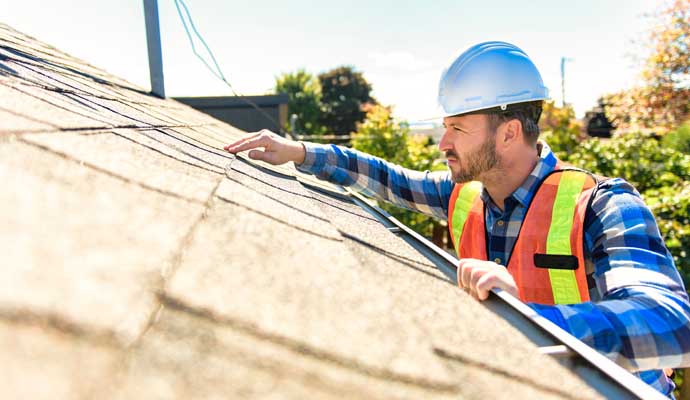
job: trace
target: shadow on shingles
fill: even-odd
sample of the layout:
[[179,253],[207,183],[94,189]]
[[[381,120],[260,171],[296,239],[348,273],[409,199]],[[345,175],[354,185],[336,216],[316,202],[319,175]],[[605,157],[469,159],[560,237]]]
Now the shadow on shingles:
[[84,107],[92,110],[96,112],[100,111],[95,107],[90,104],[87,103],[88,100],[80,100],[81,96],[77,94],[73,93],[63,93],[64,97]]
[[[66,80],[77,81],[80,77],[60,75],[60,78],[64,78],[65,80],[59,79],[44,72],[46,70],[55,71],[47,68],[40,69],[34,68],[26,63],[22,66],[38,75],[45,77],[49,82],[58,82],[55,86],[48,86],[48,82],[35,81],[24,76],[16,76],[17,79],[43,89],[55,92],[76,95],[86,95],[105,100],[116,102],[129,107],[152,118],[160,119],[160,117],[155,116],[134,106],[140,104],[150,105],[148,103],[144,103],[137,101],[124,101],[122,95],[118,94],[119,97],[114,97],[107,95],[105,91],[98,87],[82,81],[78,83],[86,86],[94,92],[91,92],[81,89]],[[183,122],[166,115],[167,118],[174,120],[183,126]],[[58,86],[63,85],[70,89],[65,89]],[[2,59],[2,54],[0,54],[0,59]],[[161,107],[161,105],[156,105],[156,107]]]
[[[156,131],[172,139],[183,143],[197,149],[228,160],[232,163],[236,158],[234,155],[205,144],[187,136],[173,129],[162,130],[154,128],[150,129],[151,130]],[[170,145],[165,142],[148,135],[148,137],[161,143],[170,146]],[[168,130],[173,132],[191,141],[185,140],[175,135],[171,134]],[[214,165],[220,168],[225,168],[225,165]],[[192,141],[196,142],[197,143],[190,142]]]
[[[178,158],[172,155],[164,153],[164,152],[151,146],[138,142],[131,138],[113,131],[112,130],[112,134],[121,138],[142,146],[148,149],[166,157],[173,159],[178,162],[198,168],[211,172],[215,174],[222,175],[223,173],[218,171],[195,164],[189,162]],[[216,166],[204,160],[194,156],[174,147],[165,145],[170,148],[183,154],[195,160],[200,162],[211,166],[216,167]],[[156,139],[151,138],[152,140]]]
[[[113,124],[110,122],[102,120],[93,116],[87,115],[74,110],[69,109],[46,99],[27,92],[15,86],[5,85],[11,89],[16,90],[22,93],[35,99],[48,104],[54,107],[73,114],[95,121],[102,123],[109,127],[113,127]],[[1,81],[0,84],[4,84]]]
[[[54,92],[63,93],[66,98],[82,106],[90,109],[94,111],[98,111],[98,107],[102,108],[116,115],[136,122],[144,125],[151,126],[151,124],[121,112],[102,104],[95,102],[83,97],[84,95],[77,93],[69,93],[68,91],[60,90],[55,90],[59,88],[54,88]],[[27,66],[27,63],[22,63],[22,61],[17,59],[11,59],[15,62],[25,65],[27,69],[47,77],[49,79],[54,79],[39,71],[35,71],[34,69]],[[98,83],[117,86],[107,81],[99,80]],[[41,59],[44,62],[50,65],[55,65],[57,64],[52,64],[48,61]],[[82,76],[87,76],[93,78],[93,76],[86,74],[79,74]],[[7,49],[5,46],[0,45],[0,48]],[[69,67],[63,66],[64,67],[69,69]],[[116,99],[111,101],[117,101]],[[154,118],[156,117],[150,116]]]
[[[49,80],[65,86],[72,89],[72,93],[75,94],[89,95],[103,99],[116,101],[119,99],[104,96],[99,94],[81,89],[68,82],[61,80],[54,76],[49,75],[43,71],[46,70],[51,70],[45,68],[41,69],[32,67],[25,63],[23,67]],[[31,83],[37,84],[45,87],[45,83],[31,80],[25,77],[19,77],[19,78]],[[54,86],[46,89],[63,92],[70,92],[66,89],[64,89],[57,86]],[[81,83],[87,86],[92,90],[99,93],[104,93],[102,89]],[[66,75],[60,75],[61,78],[76,80],[76,77],[69,77]]]
[[[121,127],[117,127],[102,129],[104,128],[99,128],[103,132],[98,132],[98,134],[112,134],[128,141],[146,148],[173,160],[198,168],[211,172],[215,174],[223,175],[223,173],[200,165],[194,164],[165,153],[160,150],[146,144],[137,141],[125,135],[119,133],[113,129],[123,128],[132,129],[137,131],[144,136],[166,147],[189,157],[206,165],[217,168],[222,168],[215,164],[209,162],[177,147],[156,138],[150,135],[146,134],[146,131],[151,130],[159,131],[165,134],[165,132],[159,129],[152,129],[148,127]],[[94,130],[98,128],[77,128],[79,129],[67,129],[64,131]],[[223,156],[231,160],[235,158],[231,156]]]
[[[77,89],[73,90],[61,88],[48,83],[27,78],[18,74],[12,77],[22,82],[20,84],[27,86],[31,86],[48,91],[68,95],[84,95],[88,94],[93,96],[94,95],[87,92]],[[38,74],[45,76],[49,79],[70,86],[70,85],[56,79],[48,76],[39,70],[35,70],[24,65],[25,68],[30,70]],[[2,73],[2,70],[0,70],[0,75],[8,75]],[[89,106],[83,105],[89,108],[94,108]],[[93,97],[97,97],[101,98],[103,97],[95,96]],[[0,68],[2,65],[0,63]]]
[[7,59],[0,54],[0,75],[10,76],[17,77],[18,75],[17,71],[13,69],[1,61],[3,61]]
[[[109,98],[103,97],[104,99],[114,101],[129,107],[140,113],[144,114],[150,117],[155,119],[162,120],[166,119],[172,122],[181,127],[191,125],[187,123],[187,122],[174,117],[162,111],[159,111],[158,105],[154,106],[143,102],[134,102],[124,101],[120,99]],[[152,111],[159,114],[160,115],[153,115]],[[138,106],[143,106],[143,109]]]
[[391,252],[385,249],[381,248],[362,239],[339,230],[339,232],[344,238],[349,239],[370,249],[376,252],[419,272],[448,284],[454,284],[446,279],[419,268],[418,266],[423,266],[431,268],[435,268],[433,265],[420,262],[420,261],[411,259]]
[[488,363],[478,361],[462,355],[448,352],[445,350],[435,347],[433,350],[434,354],[444,359],[472,366],[473,367],[503,376],[513,381],[522,382],[527,385],[546,392],[562,396],[568,399],[576,400],[582,398],[573,395],[573,394],[550,387],[533,380],[528,379],[524,376],[516,374],[506,369],[502,369]]
[[[90,103],[96,106],[104,109],[114,114],[129,120],[131,120],[143,125],[144,126],[148,126],[155,127],[147,122],[133,117],[102,104],[93,101],[83,97],[82,95],[76,94],[67,94],[66,96],[74,101],[87,107],[92,108],[96,111],[99,111],[95,108],[90,106],[85,103]],[[82,99],[83,102],[77,99],[77,98]]]
[[[174,129],[168,129],[178,134],[173,135],[166,131],[159,129],[153,129],[175,140],[177,140],[200,150],[208,152],[220,157],[228,159],[231,162],[225,166],[226,175],[229,179],[271,199],[275,199],[232,178],[228,172],[230,170],[248,177],[273,188],[290,194],[302,197],[318,202],[327,206],[358,217],[379,223],[377,219],[373,217],[365,216],[355,213],[345,208],[335,205],[313,196],[308,193],[298,193],[273,184],[253,175],[242,169],[233,167],[234,163],[238,160],[250,169],[265,173],[278,178],[298,181],[294,176],[286,175],[277,172],[252,163],[240,157],[238,157],[226,152],[220,152],[219,150],[190,137]],[[219,139],[198,131],[194,131],[201,135],[213,139],[217,140]],[[319,189],[319,192],[328,197],[334,198],[336,197]],[[168,146],[168,144],[151,136],[147,135],[151,139]],[[196,144],[178,137],[177,135],[181,136],[198,143]],[[345,194],[337,197],[342,200]],[[352,200],[345,200],[352,204]]]
[[[382,224],[380,220],[370,214],[352,200],[349,194],[339,194],[341,193],[333,194],[314,186],[310,186],[308,182],[304,185],[310,190],[314,191],[318,197],[314,197],[315,200],[330,207],[331,208],[350,214],[359,218]],[[340,207],[320,198],[321,196],[338,201],[343,201],[359,209],[364,213],[369,215],[362,215],[361,213],[357,213],[343,207]]]
[[[278,190],[315,201],[325,205],[329,207],[334,208],[357,217],[360,218],[370,220],[379,223],[379,221],[372,217],[363,216],[341,207],[329,203],[313,196],[308,193],[298,193],[275,185],[265,181],[244,171],[232,167],[231,163],[226,169],[226,176],[230,179],[236,182],[238,182],[231,178],[227,172],[228,168],[232,169],[234,171]],[[280,178],[297,180],[293,177],[287,177],[278,173],[252,164],[247,161],[240,158],[236,159],[260,171]],[[255,189],[251,189],[261,194],[263,193]],[[246,187],[251,188],[245,185],[242,185]]]
[[[233,138],[224,137],[218,137],[218,135],[212,135],[193,128],[190,125],[189,128],[198,134],[205,137],[219,142],[223,144],[228,144],[228,139],[232,140]],[[218,149],[208,145],[198,140],[191,138],[185,134],[176,130],[172,129],[170,130],[188,139],[193,140],[211,148],[217,151]],[[212,126],[209,123],[208,126]],[[236,139],[239,137],[235,137],[234,139]],[[230,153],[225,153],[228,154]]]
[[224,197],[218,196],[216,193],[216,198],[224,202],[244,209],[250,211],[267,218],[286,226],[314,236],[333,241],[338,242],[342,242],[342,239],[329,236],[318,233],[310,230],[287,222],[270,214],[264,212],[250,207],[246,205],[238,203],[230,199]]
[[[282,200],[276,198],[258,190],[251,187],[231,177],[226,174],[227,179],[236,183],[247,189],[251,190],[256,193],[260,195],[278,203],[284,206],[299,212],[303,214],[321,221],[326,223],[330,223],[330,221],[324,217],[313,214],[296,207]],[[222,196],[216,196],[222,198]],[[231,199],[225,199],[231,201]]]
[[[31,60],[35,62],[51,66],[60,70],[63,70],[75,75],[81,76],[101,84],[117,87],[146,95],[150,94],[144,91],[136,89],[132,87],[122,85],[112,82],[103,79],[71,67],[48,60],[6,45],[0,45],[0,49],[23,58]],[[18,58],[11,58],[13,62],[27,64],[27,62]]]

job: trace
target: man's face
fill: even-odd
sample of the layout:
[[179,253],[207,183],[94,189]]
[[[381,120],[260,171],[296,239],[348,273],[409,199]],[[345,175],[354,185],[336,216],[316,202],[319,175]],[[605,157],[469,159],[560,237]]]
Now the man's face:
[[439,149],[445,154],[454,182],[462,183],[474,180],[481,180],[482,175],[499,164],[500,160],[496,152],[495,141],[496,134],[488,129],[488,116],[479,114],[455,116],[444,118],[445,131],[439,143]]

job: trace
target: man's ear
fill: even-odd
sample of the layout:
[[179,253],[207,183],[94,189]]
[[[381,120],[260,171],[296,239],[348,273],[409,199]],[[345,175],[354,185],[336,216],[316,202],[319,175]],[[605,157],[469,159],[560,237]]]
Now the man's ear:
[[516,144],[521,142],[523,138],[523,133],[521,121],[517,119],[511,119],[503,123],[502,136],[501,134],[502,144],[507,146]]

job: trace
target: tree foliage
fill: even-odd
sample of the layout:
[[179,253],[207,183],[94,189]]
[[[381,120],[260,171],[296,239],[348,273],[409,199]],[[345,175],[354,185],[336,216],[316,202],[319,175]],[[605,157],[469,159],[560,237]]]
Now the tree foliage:
[[296,130],[301,133],[308,134],[322,134],[324,129],[320,122],[321,112],[321,89],[320,82],[314,76],[303,69],[300,69],[294,72],[282,74],[276,78],[275,93],[286,93],[288,96],[288,114],[297,114],[297,123]]
[[392,110],[388,107],[379,105],[371,107],[366,115],[366,119],[352,136],[352,147],[361,151],[377,156],[395,164],[402,165],[408,162],[409,156],[408,149],[406,145],[409,138],[409,129],[405,124],[401,124],[393,119]]
[[676,129],[664,135],[662,142],[664,146],[673,148],[685,154],[690,154],[690,120]]
[[318,75],[322,90],[322,112],[320,121],[329,133],[340,134],[348,134],[354,132],[358,123],[362,122],[366,116],[365,105],[377,103],[371,96],[372,87],[366,80],[361,72],[355,71],[353,66],[341,66]]
[[[422,135],[411,135],[409,128],[406,123],[400,123],[393,118],[391,108],[377,105],[370,108],[364,121],[353,136],[352,143],[353,148],[381,158],[406,168],[419,171],[430,170],[444,170],[445,166],[440,161],[440,152],[429,137]],[[380,206],[406,225],[423,235],[431,237],[435,227],[440,227],[440,221],[416,212],[400,208],[385,203]]]
[[655,25],[643,46],[650,50],[641,74],[642,85],[605,96],[606,112],[609,119],[620,130],[652,130],[662,133],[678,125],[690,117],[690,0],[673,0],[665,5],[654,17]]
[[644,76],[648,82],[659,84],[668,83],[676,87],[688,87],[690,74],[690,0],[674,0],[661,10],[657,16],[657,25],[650,33],[650,43],[652,50],[646,67],[644,71]]
[[575,118],[575,113],[573,108],[569,104],[562,108],[557,107],[553,101],[544,101],[541,118],[539,122],[539,126],[542,138],[550,144],[559,158],[563,159],[576,148],[584,137],[582,131],[582,126]]

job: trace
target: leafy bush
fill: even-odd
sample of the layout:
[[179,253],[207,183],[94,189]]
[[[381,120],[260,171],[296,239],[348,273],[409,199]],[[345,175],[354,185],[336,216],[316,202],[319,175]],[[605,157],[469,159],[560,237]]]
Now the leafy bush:
[[686,154],[690,154],[690,121],[687,121],[677,129],[669,132],[663,137],[662,142],[664,146],[677,150],[679,152]]
[[690,178],[690,157],[671,148],[663,146],[660,142],[651,135],[637,132],[622,134],[608,140],[594,138],[584,141],[575,150],[567,155],[564,160],[577,166],[605,176],[614,177],[623,177],[635,186],[639,192],[643,194],[649,189],[654,189],[677,184]]

